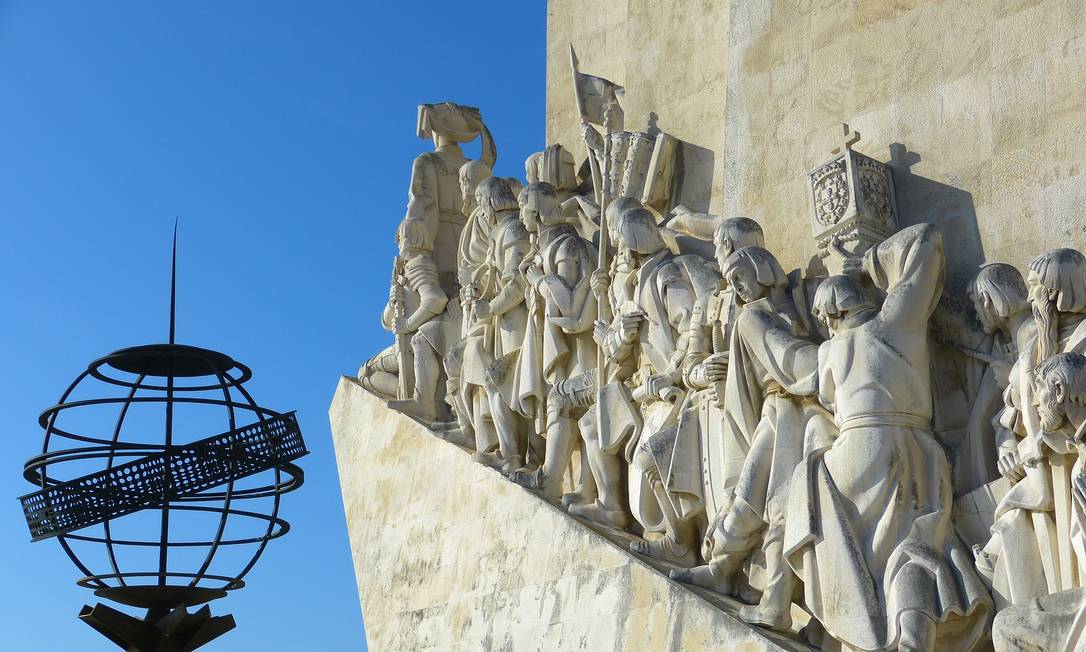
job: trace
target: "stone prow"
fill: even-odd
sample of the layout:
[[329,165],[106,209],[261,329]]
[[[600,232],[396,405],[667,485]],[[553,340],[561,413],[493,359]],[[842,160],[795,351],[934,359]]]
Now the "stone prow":
[[467,451],[439,438],[417,422],[390,409],[351,378],[342,377],[329,410],[340,480],[368,643],[373,650],[455,649],[570,650],[646,649],[812,650],[801,641],[744,623],[735,616],[738,602],[667,579],[668,565],[649,561],[627,551],[631,536],[580,521],[538,495],[509,482],[497,472],[472,461]]

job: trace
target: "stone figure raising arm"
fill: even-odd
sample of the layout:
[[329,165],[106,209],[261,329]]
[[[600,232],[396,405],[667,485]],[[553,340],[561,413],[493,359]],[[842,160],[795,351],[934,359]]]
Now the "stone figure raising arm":
[[865,650],[968,650],[983,637],[991,608],[990,599],[951,523],[952,483],[946,455],[929,430],[932,411],[927,322],[938,301],[944,278],[943,240],[933,224],[920,224],[903,230],[866,252],[862,269],[886,299],[875,304],[855,277],[860,273],[854,258],[844,266],[849,275],[826,279],[816,292],[814,310],[833,335],[819,350],[819,393],[824,404],[833,408],[840,433],[830,448],[812,453],[792,478],[784,543],[785,557],[804,584],[806,606],[830,636],[846,645]]

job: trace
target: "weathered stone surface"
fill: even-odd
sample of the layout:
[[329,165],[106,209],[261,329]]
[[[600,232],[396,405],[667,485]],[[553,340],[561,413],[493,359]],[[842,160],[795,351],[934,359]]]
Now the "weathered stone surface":
[[618,545],[617,535],[607,538],[490,469],[472,461],[465,451],[436,437],[414,421],[391,410],[348,377],[341,381],[329,411],[368,643],[373,650],[563,649],[568,650],[657,649],[809,650],[794,640],[747,625],[728,613],[736,603],[677,584]]
[[[768,243],[786,269],[808,266],[816,248],[802,224],[809,211],[805,172],[825,159],[843,121],[863,134],[858,151],[893,165],[902,226],[924,222],[939,223],[955,256],[950,262],[948,288],[958,293],[981,261],[1004,261],[1023,268],[1037,252],[1082,241],[1086,215],[1080,208],[1086,195],[1086,95],[1080,91],[1086,75],[1086,8],[1077,0],[928,0],[856,2],[852,0],[734,0],[730,2],[621,0],[587,4],[576,0],[549,0],[547,142],[562,142],[582,155],[566,54],[569,42],[576,46],[582,67],[625,85],[627,119],[635,123],[654,110],[663,129],[702,149],[685,163],[694,180],[712,179],[710,210],[755,218],[774,238]],[[683,200],[693,208],[705,210],[684,193]]]
[[547,143],[561,142],[581,160],[587,151],[581,137],[567,49],[571,43],[575,46],[582,70],[626,85],[627,91],[623,104],[627,129],[644,130],[652,113],[657,127],[682,141],[682,155],[686,172],[677,200],[693,210],[720,213],[724,172],[719,154],[724,146],[725,93],[728,74],[727,37],[730,11],[728,3],[705,0],[690,2],[660,2],[656,0],[610,0],[588,3],[577,0],[551,0],[548,5],[547,97]]

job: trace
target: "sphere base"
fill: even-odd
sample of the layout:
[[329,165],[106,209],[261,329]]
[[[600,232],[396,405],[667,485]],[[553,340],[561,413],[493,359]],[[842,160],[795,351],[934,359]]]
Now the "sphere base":
[[78,617],[118,646],[131,652],[185,652],[196,649],[226,633],[236,626],[232,615],[212,616],[207,605],[190,614],[183,606],[172,609],[150,609],[142,620],[100,603],[92,607],[84,605]]

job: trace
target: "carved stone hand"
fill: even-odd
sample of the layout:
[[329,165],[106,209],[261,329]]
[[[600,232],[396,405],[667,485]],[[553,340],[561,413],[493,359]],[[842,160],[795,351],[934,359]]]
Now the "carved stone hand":
[[638,314],[631,314],[629,315],[623,315],[620,319],[620,325],[619,334],[623,343],[630,344],[636,340],[641,322],[642,316]]
[[591,277],[590,283],[594,293],[598,297],[603,296],[609,287],[610,283],[610,277],[607,271],[603,270],[596,270]]
[[1001,475],[1012,482],[1017,482],[1025,477],[1024,465],[1017,451],[1011,451],[1000,456],[997,462],[997,468]]
[[489,320],[492,315],[490,304],[488,300],[479,300],[475,302],[475,316],[477,321]]
[[594,324],[593,335],[595,341],[598,345],[603,346],[607,336],[609,328],[607,323],[597,319]]

